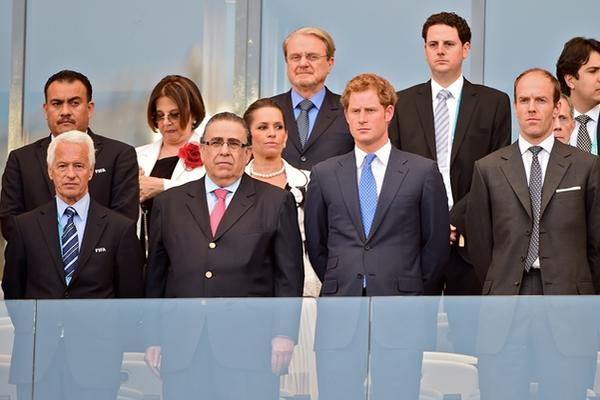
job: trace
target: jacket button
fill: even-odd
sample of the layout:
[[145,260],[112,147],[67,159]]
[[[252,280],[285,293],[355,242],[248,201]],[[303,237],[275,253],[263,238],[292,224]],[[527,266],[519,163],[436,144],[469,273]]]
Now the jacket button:
[[212,242],[211,241],[208,245],[209,248],[211,249],[215,249],[217,247],[216,243]]
[[205,276],[207,279],[211,279],[213,277],[213,273],[211,271],[207,271],[206,273],[205,271]]
[[69,291],[65,291],[64,296],[65,298],[69,298],[70,297],[70,293]]
[[519,286],[520,282],[519,281],[515,281],[514,284],[515,286]]
[[365,244],[364,249],[368,251],[369,249],[370,251],[371,247],[370,245],[366,245]]
[[300,159],[300,161],[305,162],[307,161],[307,158],[305,156],[301,156]]

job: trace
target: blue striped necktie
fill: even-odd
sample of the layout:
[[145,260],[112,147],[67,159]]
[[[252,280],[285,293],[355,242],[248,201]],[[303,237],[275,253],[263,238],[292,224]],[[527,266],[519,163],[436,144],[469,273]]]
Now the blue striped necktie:
[[67,207],[64,213],[68,218],[68,220],[62,235],[62,254],[64,267],[65,279],[68,285],[72,277],[77,261],[79,254],[79,247],[77,231],[74,222],[74,216],[78,214],[73,207]]
[[372,171],[372,163],[376,157],[376,155],[372,153],[366,155],[363,164],[363,166],[359,183],[359,195],[361,215],[365,237],[368,237],[370,232],[374,216],[376,211],[378,198],[376,181]]

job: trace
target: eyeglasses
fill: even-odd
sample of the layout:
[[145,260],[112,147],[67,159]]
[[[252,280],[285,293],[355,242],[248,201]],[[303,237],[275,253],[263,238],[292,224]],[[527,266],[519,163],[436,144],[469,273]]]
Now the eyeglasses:
[[178,122],[180,117],[180,113],[178,112],[170,112],[172,113],[164,114],[155,114],[153,117],[155,124],[159,124],[161,122],[166,119],[170,122],[174,123]]
[[218,138],[213,138],[208,141],[202,141],[201,143],[209,147],[214,150],[219,150],[226,144],[231,151],[237,151],[243,148],[249,147],[252,145],[247,143],[243,143],[236,139],[227,139],[226,142],[223,138],[217,137]]
[[326,55],[321,55],[314,53],[302,53],[300,54],[297,53],[293,54],[289,54],[287,57],[288,62],[297,63],[301,61],[304,56],[308,62],[315,62],[322,58],[329,57]]

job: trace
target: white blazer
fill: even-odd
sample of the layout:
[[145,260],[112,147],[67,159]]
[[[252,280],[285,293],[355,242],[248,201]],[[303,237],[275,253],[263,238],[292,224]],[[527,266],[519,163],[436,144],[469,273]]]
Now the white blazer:
[[[202,178],[205,174],[205,169],[203,165],[190,171],[185,169],[184,163],[182,159],[179,159],[173,172],[171,179],[163,179],[163,185],[165,190]],[[146,176],[149,176],[158,158],[162,144],[162,138],[156,141],[156,142],[138,147],[136,149],[138,165],[142,168]],[[200,134],[194,133],[190,138],[188,142],[193,141],[200,142]]]

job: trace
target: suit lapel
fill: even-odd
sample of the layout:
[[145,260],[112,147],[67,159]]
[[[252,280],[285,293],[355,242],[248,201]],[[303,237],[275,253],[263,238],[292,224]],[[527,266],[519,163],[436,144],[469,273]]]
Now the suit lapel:
[[253,182],[250,177],[245,174],[241,177],[241,182],[226,210],[224,215],[218,226],[215,236],[215,240],[219,239],[224,234],[232,227],[234,223],[240,219],[248,209],[254,205],[256,198],[256,194]]
[[106,227],[107,221],[107,213],[103,210],[91,199],[82,243],[80,247],[80,253],[73,276],[71,283],[72,284],[76,281],[80,273],[86,266],[89,259],[97,245]]
[[190,189],[187,193],[188,198],[186,201],[186,207],[194,220],[205,237],[211,238],[212,234],[210,230],[210,217],[208,211],[205,184],[205,178],[203,177],[192,185],[189,185]]
[[338,167],[336,170],[336,174],[341,193],[345,204],[352,220],[359,234],[362,241],[365,242],[366,238],[364,234],[364,229],[361,218],[359,201],[355,154],[353,150],[338,161]]
[[100,137],[92,132],[91,129],[88,129],[88,133],[89,135],[92,139],[94,143],[95,152],[96,160],[97,161],[99,156],[102,151],[103,147],[103,143],[101,137]]
[[555,140],[547,166],[542,189],[542,197],[540,213],[540,218],[542,217],[547,206],[563,178],[571,163],[569,158],[572,153],[573,149]]
[[333,100],[331,92],[325,87],[325,96],[321,108],[318,113],[312,130],[310,134],[309,138],[304,147],[304,152],[315,143],[318,139],[329,127],[337,117],[339,112],[340,104],[338,104]]
[[298,131],[291,98],[291,90],[283,97],[284,103],[282,108],[284,113],[284,120],[290,122],[285,125],[288,131],[288,144],[291,143],[297,149],[300,154],[303,150],[300,142],[299,135]]
[[48,175],[47,152],[50,142],[50,137],[48,137],[43,140],[39,142],[39,145],[36,150],[36,154],[39,164],[41,173],[43,177],[50,194],[50,198],[54,196],[55,192],[54,186]]
[[532,218],[531,207],[531,203],[529,195],[529,189],[527,183],[527,179],[522,159],[517,141],[504,149],[501,157],[505,162],[499,166],[504,174],[513,190],[517,196],[521,204],[526,211],[529,217]]
[[452,145],[450,166],[453,163],[459,151],[460,146],[468,130],[472,118],[474,114],[474,110],[477,102],[477,93],[473,85],[465,79],[463,85],[455,131]]
[[370,237],[373,237],[378,227],[382,222],[390,206],[409,171],[409,168],[407,164],[408,161],[402,157],[400,152],[392,148],[389,159],[382,186],[381,192],[378,199],[376,212],[371,226]]
[[437,157],[435,142],[435,131],[433,119],[432,93],[431,90],[431,81],[428,81],[420,86],[417,92],[416,100],[416,107],[422,129],[425,135],[426,142],[430,152],[430,158],[436,161]]
[[51,202],[44,206],[39,210],[38,221],[38,225],[43,237],[52,261],[56,268],[57,273],[62,277],[62,281],[64,282],[64,269],[60,247],[60,241],[58,235],[58,219],[55,198]]

